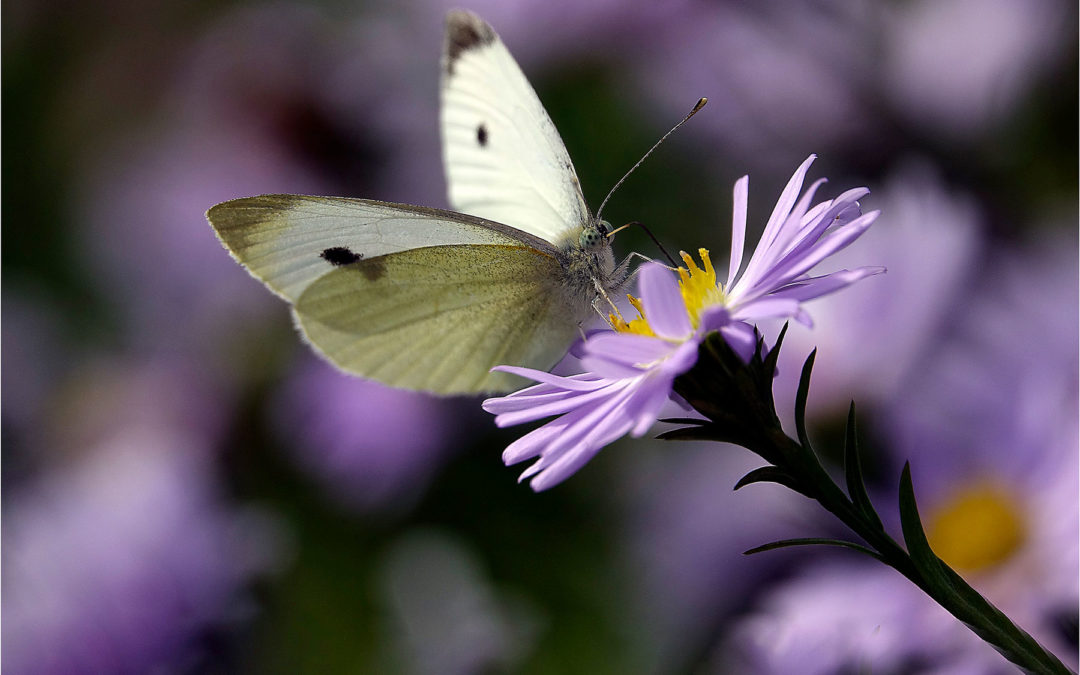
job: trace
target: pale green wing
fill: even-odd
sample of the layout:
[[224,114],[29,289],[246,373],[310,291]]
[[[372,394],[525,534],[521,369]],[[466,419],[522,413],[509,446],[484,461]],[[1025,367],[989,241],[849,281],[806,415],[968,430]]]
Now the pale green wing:
[[311,284],[295,304],[294,312],[298,325],[313,346],[340,369],[398,387],[448,394],[508,391],[522,385],[523,381],[507,374],[488,371],[501,363],[549,370],[564,354],[576,335],[580,317],[570,315],[565,294],[559,263],[545,252],[524,246],[459,245],[414,249],[338,267]]
[[356,258],[367,259],[418,247],[464,244],[526,245],[544,252],[553,252],[552,246],[540,238],[491,221],[454,212],[409,205],[358,199],[293,195],[266,195],[233,200],[216,205],[208,211],[207,218],[230,253],[255,276],[283,298],[294,303],[310,284],[339,265]]

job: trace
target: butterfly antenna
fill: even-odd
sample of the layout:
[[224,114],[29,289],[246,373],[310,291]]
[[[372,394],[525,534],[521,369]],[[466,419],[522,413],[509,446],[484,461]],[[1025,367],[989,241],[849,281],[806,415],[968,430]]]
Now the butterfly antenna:
[[690,112],[685,117],[654,144],[628,172],[618,181],[605,198],[597,211],[596,217],[598,221],[601,213],[606,204],[614,193],[633,172],[643,163],[645,159],[663,143],[671,134],[685,123],[707,104],[708,99],[703,97],[698,101]]
[[675,260],[646,225],[638,221],[632,221],[617,228],[610,233],[607,237],[612,237],[616,233],[632,226],[638,226],[644,230],[660,250],[671,263],[673,268],[679,267],[679,265]]

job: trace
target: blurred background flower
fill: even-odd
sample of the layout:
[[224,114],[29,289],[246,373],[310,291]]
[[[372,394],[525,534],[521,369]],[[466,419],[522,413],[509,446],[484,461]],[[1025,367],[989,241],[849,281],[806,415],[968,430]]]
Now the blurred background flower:
[[[10,672],[629,672],[838,670],[993,670],[1001,660],[887,571],[842,555],[806,550],[743,557],[743,549],[782,536],[836,533],[810,504],[773,486],[731,487],[753,461],[739,448],[623,441],[553,491],[535,496],[499,458],[515,431],[498,432],[478,404],[397,392],[337,374],[305,351],[283,306],[225,254],[201,215],[218,200],[267,192],[326,193],[446,206],[436,125],[442,19],[451,2],[68,3],[33,0],[5,7],[2,32],[4,115],[2,299],[3,649]],[[849,398],[859,401],[869,477],[880,505],[893,503],[898,466],[910,458],[924,518],[941,528],[989,512],[1012,514],[1014,538],[974,540],[952,554],[997,551],[967,574],[996,602],[1076,665],[1077,489],[1077,9],[1048,0],[760,3],[483,1],[469,6],[491,22],[520,61],[561,132],[594,207],[625,170],[702,95],[711,103],[643,166],[604,211],[611,222],[644,221],[670,249],[726,249],[733,180],[752,175],[749,222],[762,224],[793,166],[813,151],[835,186],[870,185],[863,209],[884,212],[845,265],[884,264],[890,272],[814,307],[815,329],[791,332],[777,385],[780,415],[789,418],[794,376],[810,348],[820,347],[809,411],[819,447],[830,448]],[[628,230],[616,247],[658,255],[645,236]]]

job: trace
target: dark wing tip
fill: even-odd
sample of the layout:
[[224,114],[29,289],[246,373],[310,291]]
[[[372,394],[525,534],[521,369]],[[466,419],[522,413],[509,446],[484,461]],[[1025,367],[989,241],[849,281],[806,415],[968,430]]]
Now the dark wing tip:
[[497,36],[493,29],[482,19],[474,13],[464,10],[452,10],[446,16],[446,32],[444,54],[444,66],[448,74],[452,74],[454,64],[462,54],[472,49],[491,44],[496,40]]

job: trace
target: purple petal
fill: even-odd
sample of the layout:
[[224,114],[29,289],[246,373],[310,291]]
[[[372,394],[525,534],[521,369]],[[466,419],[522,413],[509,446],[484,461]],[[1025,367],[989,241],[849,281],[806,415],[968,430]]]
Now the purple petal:
[[802,238],[802,233],[809,230],[817,221],[825,211],[832,206],[833,201],[823,201],[811,208],[803,217],[799,230],[800,234],[798,238]]
[[601,375],[610,380],[626,380],[642,376],[648,371],[631,365],[597,356],[587,355],[581,359],[582,367]]
[[528,396],[509,396],[484,400],[482,404],[483,410],[497,416],[503,414],[520,410],[544,403],[581,395],[580,392],[565,390],[552,390],[544,393]]
[[567,413],[584,407],[593,402],[601,402],[611,395],[611,387],[609,386],[591,392],[579,393],[572,397],[536,405],[525,409],[501,413],[495,419],[496,426],[502,428]]
[[736,181],[733,191],[733,213],[731,243],[731,248],[726,287],[730,287],[736,277],[741,264],[744,250],[746,222],[747,218],[748,176],[744,176]]
[[566,389],[585,391],[593,389],[595,380],[591,379],[585,379],[580,376],[563,377],[543,371],[523,367],[500,365],[490,370],[510,373],[532,380]]
[[742,289],[738,303],[745,302],[761,295],[766,294],[795,280],[827,257],[847,246],[864,232],[876,218],[879,212],[871,212],[848,224],[844,229],[835,231],[819,241],[817,239],[827,228],[838,211],[846,207],[835,204],[814,227],[814,231],[800,242],[766,274],[757,280],[751,288]]
[[868,227],[875,221],[880,212],[872,211],[849,223],[844,229],[835,231],[804,251],[794,251],[777,267],[776,271],[761,281],[763,287],[771,285],[781,286],[785,277],[792,280],[807,272],[823,260],[846,247],[865,232]]
[[868,266],[850,270],[843,270],[799,281],[772,294],[772,297],[781,297],[790,298],[803,302],[833,293],[866,277],[884,273],[886,271],[884,267],[873,267]]
[[825,183],[825,179],[820,179],[814,182],[798,202],[785,222],[777,231],[773,241],[760,258],[756,270],[769,269],[786,254],[787,250],[793,246],[802,231],[803,218],[816,191]]
[[755,299],[743,304],[732,314],[736,320],[752,323],[766,319],[790,317],[794,316],[799,310],[799,304],[797,300],[786,298],[778,298],[770,295]]
[[603,417],[594,425],[586,438],[564,450],[555,460],[540,467],[543,471],[529,483],[532,489],[538,492],[551,488],[575,473],[596,455],[603,447],[624,435],[630,430],[631,422],[626,416],[620,414]]
[[[575,473],[597,454],[604,444],[592,445],[581,443],[568,450],[548,466],[530,482],[530,486],[534,491],[539,492],[546,490],[562,482]],[[624,422],[617,428],[612,429],[610,435],[613,440],[625,434],[628,424]]]
[[592,357],[604,359],[631,366],[650,363],[663,358],[669,354],[673,348],[672,344],[661,339],[649,336],[624,333],[607,332],[592,339],[589,343],[584,358]]
[[642,387],[632,409],[628,410],[628,414],[634,424],[629,433],[635,437],[640,437],[654,424],[660,411],[665,403],[670,397],[674,375],[667,377],[659,377],[648,383],[648,387]]
[[[496,414],[504,409],[510,410],[518,408],[522,405],[527,405],[536,400],[544,400],[552,394],[571,393],[582,391],[576,387],[572,389],[546,383],[531,386],[504,396],[487,399],[481,404],[484,410]],[[605,386],[609,382],[603,378],[598,378],[594,373],[585,373],[565,379],[589,385],[588,391]]]
[[655,334],[661,337],[673,339],[684,339],[692,333],[693,329],[674,274],[662,265],[651,263],[642,266],[639,276],[639,289],[646,318]]
[[760,251],[769,247],[772,243],[795,203],[801,190],[807,171],[817,156],[812,153],[798,168],[785,187],[772,213],[760,239],[756,250]]
[[659,391],[656,396],[661,402],[671,395],[671,383],[674,377],[687,371],[695,364],[698,357],[698,341],[689,340],[669,351],[665,359],[649,371],[635,370],[637,381],[627,382],[627,391],[634,397],[628,400],[627,409],[619,413],[638,419],[641,414],[639,406],[641,400],[652,398],[651,391]]
[[502,459],[507,466],[526,460],[541,454],[545,446],[565,430],[566,424],[564,420],[555,420],[543,426],[532,431],[511,443],[503,452]]
[[732,321],[730,310],[726,305],[714,305],[705,309],[702,313],[699,319],[699,325],[702,332],[706,333],[718,330],[722,326],[727,324]]
[[661,366],[661,371],[673,377],[679,375],[687,371],[695,365],[698,357],[699,339],[686,342],[679,346],[665,362]]
[[774,244],[788,220],[788,216],[797,199],[807,172],[817,155],[810,155],[795,172],[782,193],[744,272],[735,287],[729,290],[729,296],[737,296],[748,292],[758,284],[757,279],[770,268],[766,260],[772,256]]
[[544,449],[540,460],[522,474],[523,479],[542,471],[541,475],[530,483],[534,490],[543,490],[562,481],[583,465],[605,445],[625,434],[630,427],[630,421],[620,408],[634,392],[633,387],[627,387],[589,409],[578,409],[563,418],[568,424],[565,430]]
[[756,349],[757,341],[757,334],[751,325],[741,322],[736,322],[725,325],[718,330],[731,348],[745,361],[749,362]]

